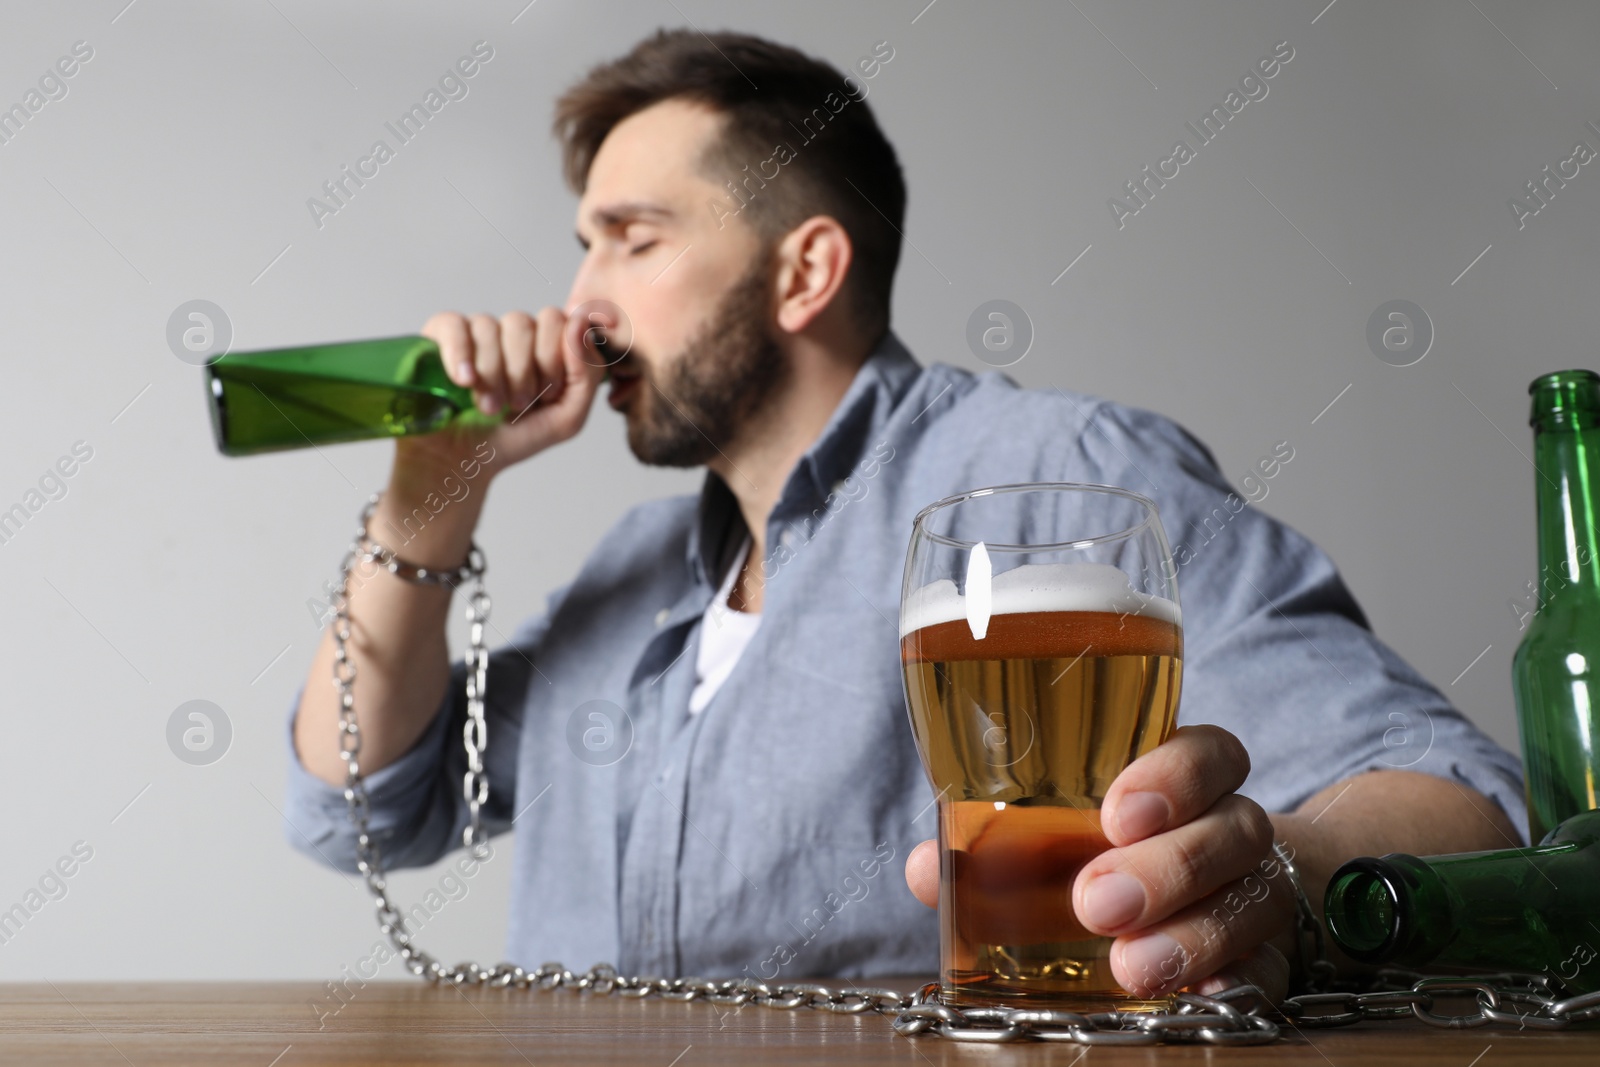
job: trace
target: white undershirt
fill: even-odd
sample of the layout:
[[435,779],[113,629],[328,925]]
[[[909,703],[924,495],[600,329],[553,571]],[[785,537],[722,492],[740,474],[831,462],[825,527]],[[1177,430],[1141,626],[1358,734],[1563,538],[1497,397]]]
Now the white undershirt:
[[729,675],[760,623],[762,614],[735,610],[728,606],[728,599],[752,546],[752,540],[747,534],[744,544],[703,616],[695,672],[696,682],[687,707],[691,715],[699,713],[706,706]]

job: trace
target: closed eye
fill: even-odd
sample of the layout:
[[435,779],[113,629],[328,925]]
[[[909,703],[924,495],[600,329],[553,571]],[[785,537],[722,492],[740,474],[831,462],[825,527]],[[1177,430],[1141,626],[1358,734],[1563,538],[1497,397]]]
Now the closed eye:
[[630,249],[630,254],[637,255],[649,250],[658,243],[654,240],[650,240]]

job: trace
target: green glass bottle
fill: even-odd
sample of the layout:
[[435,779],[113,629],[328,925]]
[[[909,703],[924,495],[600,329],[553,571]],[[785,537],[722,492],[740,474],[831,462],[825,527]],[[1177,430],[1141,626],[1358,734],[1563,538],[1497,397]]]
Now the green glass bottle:
[[1600,820],[1600,811],[1588,811],[1569,818],[1537,847],[1419,858],[1401,854],[1352,860],[1335,871],[1325,899],[1325,920],[1332,938],[1347,955],[1360,962],[1446,970],[1464,968],[1542,972],[1561,979],[1573,994],[1600,989]]
[[1531,847],[1423,858],[1401,854],[1353,859],[1334,872],[1325,897],[1324,917],[1333,940],[1353,959],[1372,964],[1544,972],[1563,981],[1573,993],[1600,990],[1600,810],[1596,810],[1596,779],[1600,772],[1594,681],[1600,668],[1600,569],[1596,490],[1600,488],[1600,376],[1584,369],[1539,376],[1530,386],[1534,432],[1540,576],[1534,587],[1536,605],[1523,615],[1527,631],[1513,659],[1513,677],[1524,762]]
[[1576,813],[1596,808],[1600,760],[1600,557],[1600,376],[1589,370],[1570,370],[1541,376],[1531,383],[1536,479],[1539,574],[1535,587],[1536,606],[1513,660],[1513,679],[1525,773],[1531,842],[1540,840],[1552,828]]
[[226,354],[206,366],[207,390],[216,445],[224,455],[237,456],[330,443],[433,432],[448,425],[492,426],[502,420],[502,414],[486,415],[477,408],[471,391],[452,382],[445,371],[437,343],[422,336],[403,336],[363,341]]

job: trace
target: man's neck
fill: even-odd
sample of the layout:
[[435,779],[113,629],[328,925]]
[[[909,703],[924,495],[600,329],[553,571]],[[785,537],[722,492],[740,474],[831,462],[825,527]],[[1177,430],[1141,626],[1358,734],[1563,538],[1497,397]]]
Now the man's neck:
[[766,554],[766,527],[771,511],[796,464],[820,436],[871,349],[869,342],[858,338],[841,339],[833,344],[804,336],[791,339],[787,353],[791,377],[771,398],[766,407],[747,422],[743,433],[707,463],[707,468],[719,475],[733,492],[753,542],[743,570],[729,598],[730,608],[757,613],[762,607],[762,563]]

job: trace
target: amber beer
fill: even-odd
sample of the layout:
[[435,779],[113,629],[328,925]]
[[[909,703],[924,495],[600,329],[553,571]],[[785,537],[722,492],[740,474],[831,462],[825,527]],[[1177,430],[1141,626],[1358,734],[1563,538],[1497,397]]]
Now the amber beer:
[[902,637],[902,655],[911,720],[939,802],[941,965],[947,1002],[992,1004],[1025,997],[1028,1005],[1096,1010],[1167,1006],[1171,998],[1133,998],[1114,980],[1108,960],[1111,938],[1091,934],[1078,923],[1072,907],[1072,884],[1085,863],[1110,846],[1100,827],[1100,804],[1115,777],[1129,762],[1163,742],[1172,730],[1180,687],[1183,635],[1176,614],[1153,609],[1169,602],[1150,599],[1139,613],[1094,610],[1016,611],[991,616],[983,640],[976,640],[965,617],[924,625]]

